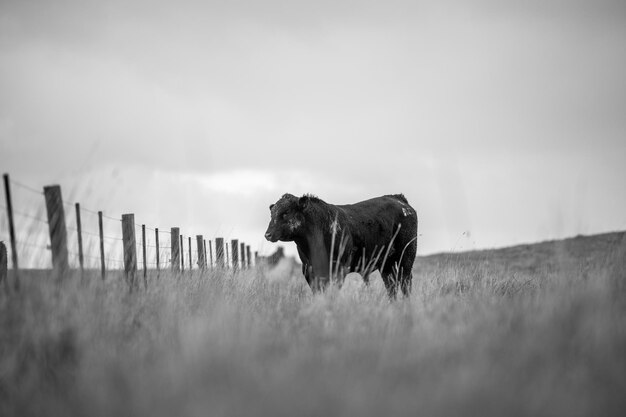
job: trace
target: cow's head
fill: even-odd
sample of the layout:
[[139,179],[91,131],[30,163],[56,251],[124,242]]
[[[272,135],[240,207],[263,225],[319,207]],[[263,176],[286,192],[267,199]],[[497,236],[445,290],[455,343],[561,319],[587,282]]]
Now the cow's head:
[[290,194],[284,194],[276,203],[270,205],[271,219],[264,237],[270,242],[285,241],[292,241],[303,234],[305,226],[305,210],[309,200],[309,196],[304,196],[299,198]]

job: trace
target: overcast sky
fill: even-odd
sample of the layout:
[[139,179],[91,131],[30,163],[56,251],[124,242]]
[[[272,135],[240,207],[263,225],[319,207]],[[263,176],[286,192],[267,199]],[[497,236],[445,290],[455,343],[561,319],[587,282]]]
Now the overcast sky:
[[269,219],[268,205],[285,193],[313,193],[330,203],[349,203],[383,194],[404,193],[418,212],[420,223],[419,253],[502,246],[568,236],[626,229],[626,2],[605,0],[345,1],[29,1],[0,2],[0,170],[33,187],[60,182],[66,198],[116,216],[129,211],[153,227],[181,226],[183,233],[242,238],[266,254],[275,248],[262,238]]

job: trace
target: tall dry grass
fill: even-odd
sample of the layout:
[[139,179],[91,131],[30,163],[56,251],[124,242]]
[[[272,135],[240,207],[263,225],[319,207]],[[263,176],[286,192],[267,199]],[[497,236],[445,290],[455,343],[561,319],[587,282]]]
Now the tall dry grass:
[[225,271],[191,275],[150,277],[148,291],[129,294],[121,276],[110,275],[104,284],[95,273],[81,283],[78,277],[69,277],[59,287],[43,274],[27,274],[20,293],[0,296],[0,416],[134,415],[157,416],[219,416],[268,415],[272,416],[519,415],[607,416],[624,414],[626,403],[626,301],[615,285],[624,270],[619,251],[583,259],[570,251],[553,252],[554,262],[546,262],[538,250],[528,249],[528,258],[510,258],[498,252],[417,259],[412,297],[390,302],[381,281],[374,279],[368,288],[349,280],[342,289],[331,288],[324,294],[312,295],[299,273],[270,281],[262,268],[233,275]]

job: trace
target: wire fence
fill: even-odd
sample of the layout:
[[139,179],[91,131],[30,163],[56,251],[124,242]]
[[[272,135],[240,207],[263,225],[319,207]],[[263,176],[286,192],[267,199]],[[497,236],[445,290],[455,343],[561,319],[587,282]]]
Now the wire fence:
[[[5,204],[0,204],[0,239],[7,247],[7,259],[13,259],[14,251],[18,262],[13,269],[49,269],[53,267],[55,256],[58,250],[59,239],[63,240],[64,250],[67,255],[67,266],[71,269],[101,269],[104,277],[107,270],[127,270],[134,261],[136,270],[153,270],[173,269],[178,270],[189,270],[210,268],[218,266],[229,268],[247,268],[253,265],[248,244],[243,246],[237,256],[230,256],[232,249],[224,238],[208,240],[201,235],[182,234],[179,228],[174,232],[178,236],[173,243],[174,228],[169,230],[133,222],[131,226],[135,239],[135,244],[125,242],[123,215],[107,213],[74,202],[62,201],[59,186],[58,197],[61,203],[52,211],[49,199],[54,198],[51,187],[42,187],[43,191],[20,181],[16,181],[4,173]],[[221,250],[217,247],[219,242],[223,242]],[[58,224],[65,226],[59,230]]]

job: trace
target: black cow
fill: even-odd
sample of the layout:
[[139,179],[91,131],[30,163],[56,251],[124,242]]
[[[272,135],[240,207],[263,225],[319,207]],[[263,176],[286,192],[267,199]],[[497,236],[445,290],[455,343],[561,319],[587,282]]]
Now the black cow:
[[[303,267],[303,273],[310,286],[315,290],[321,289],[338,269],[342,272],[359,271],[368,283],[368,274],[376,269],[380,270],[382,277],[390,296],[395,297],[399,285],[404,295],[408,295],[411,288],[412,268],[416,254],[418,221],[416,213],[403,195],[387,195],[348,205],[335,205],[329,204],[312,195],[305,195],[299,198],[290,194],[285,194],[274,204],[270,205],[271,219],[265,236],[270,242],[283,241],[295,241]],[[330,257],[331,247],[333,247],[332,267]]]

